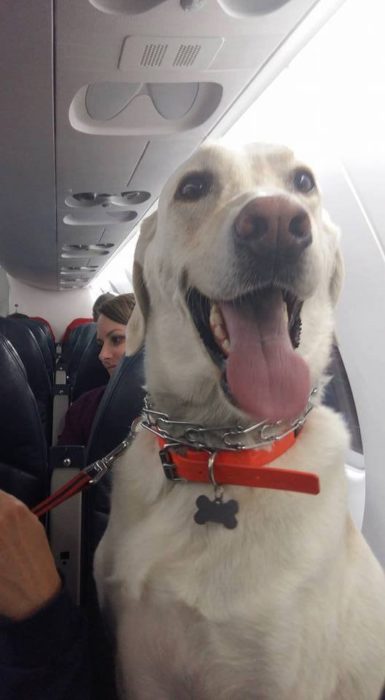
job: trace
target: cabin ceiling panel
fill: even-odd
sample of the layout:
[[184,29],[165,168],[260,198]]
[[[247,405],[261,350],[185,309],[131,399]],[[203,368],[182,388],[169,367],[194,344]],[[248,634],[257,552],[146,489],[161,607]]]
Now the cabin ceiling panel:
[[[236,118],[238,101],[286,39],[312,8],[319,4],[330,5],[340,0],[268,0],[219,0],[198,5],[194,11],[185,11],[183,3],[173,0],[61,0],[19,0],[2,11],[1,64],[12,67],[1,75],[5,88],[5,109],[0,121],[7,176],[0,198],[2,209],[0,261],[14,275],[32,283],[54,288],[63,286],[59,270],[63,263],[62,246],[111,242],[115,245],[99,257],[79,249],[75,257],[84,265],[95,259],[100,270],[133,232],[138,222],[156,200],[165,180],[224,119]],[[148,192],[147,199],[134,203],[121,201],[128,190]]]
[[55,185],[54,122],[52,97],[53,83],[52,38],[52,13],[51,2],[43,0],[37,4],[25,2],[6,3],[7,7],[1,9],[1,37],[0,46],[1,82],[1,98],[0,125],[2,181],[0,192],[0,259],[3,266],[12,276],[37,284],[48,285],[56,276],[56,208]]

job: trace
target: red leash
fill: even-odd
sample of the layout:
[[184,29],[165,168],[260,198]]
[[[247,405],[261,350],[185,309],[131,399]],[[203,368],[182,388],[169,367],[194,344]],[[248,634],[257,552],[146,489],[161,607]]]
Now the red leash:
[[39,518],[54,508],[58,506],[87,487],[95,484],[110,470],[115,460],[131,443],[132,440],[131,435],[123,441],[113,450],[103,458],[89,465],[52,494],[33,508],[32,512]]

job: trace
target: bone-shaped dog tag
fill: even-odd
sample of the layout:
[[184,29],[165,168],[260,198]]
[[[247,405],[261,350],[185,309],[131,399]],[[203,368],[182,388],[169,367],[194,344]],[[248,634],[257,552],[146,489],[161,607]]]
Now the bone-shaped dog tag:
[[216,497],[213,502],[206,495],[200,495],[196,501],[196,505],[198,509],[194,516],[194,519],[197,524],[204,524],[207,522],[215,522],[223,525],[228,529],[234,529],[237,525],[236,513],[238,512],[239,506],[237,501],[233,499],[226,502],[223,501],[221,497]]

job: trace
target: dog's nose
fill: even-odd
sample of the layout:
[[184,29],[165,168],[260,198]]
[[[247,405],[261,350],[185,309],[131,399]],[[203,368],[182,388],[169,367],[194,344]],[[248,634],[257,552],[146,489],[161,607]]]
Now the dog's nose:
[[309,216],[305,209],[298,203],[283,195],[257,197],[247,203],[239,213],[234,222],[234,235],[237,243],[248,248],[255,253],[261,253],[270,249],[279,249],[280,253],[290,255],[291,258],[299,256],[304,249],[312,242],[311,224]]

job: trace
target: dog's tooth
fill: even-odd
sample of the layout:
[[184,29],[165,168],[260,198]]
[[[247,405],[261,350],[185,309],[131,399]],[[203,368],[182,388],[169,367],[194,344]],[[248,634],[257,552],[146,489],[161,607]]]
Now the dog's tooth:
[[223,325],[221,316],[218,314],[213,314],[212,318],[211,316],[210,319],[210,323],[215,329],[215,327]]
[[219,341],[223,341],[227,338],[227,334],[225,329],[223,325],[221,324],[216,324],[213,330],[215,336]]
[[219,313],[219,308],[217,304],[216,303],[212,303],[211,305],[210,312],[210,318],[214,315],[218,313]]
[[220,325],[223,324],[223,318],[219,308],[216,304],[213,304],[210,311],[210,323],[214,328],[216,325]]
[[222,349],[226,355],[228,355],[230,350],[230,342],[228,338],[227,338],[225,339],[224,339],[221,345]]

